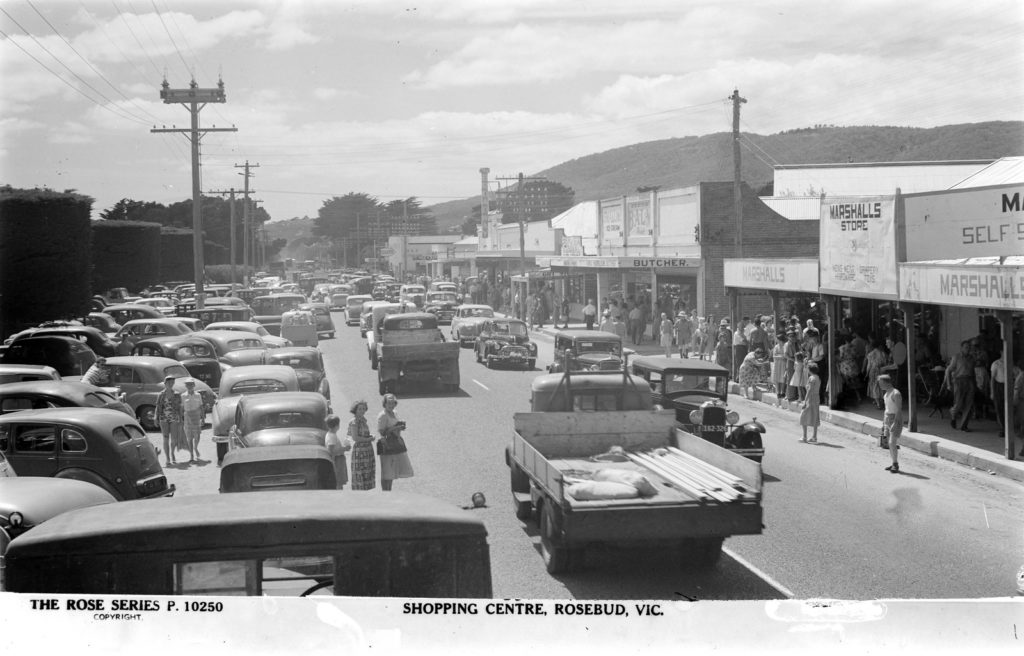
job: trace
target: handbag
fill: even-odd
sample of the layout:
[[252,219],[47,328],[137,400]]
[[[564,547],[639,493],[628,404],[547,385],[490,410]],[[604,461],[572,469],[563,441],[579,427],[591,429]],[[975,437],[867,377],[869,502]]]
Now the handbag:
[[377,451],[378,455],[395,455],[407,452],[407,447],[403,438],[400,434],[389,431],[386,436],[377,441]]

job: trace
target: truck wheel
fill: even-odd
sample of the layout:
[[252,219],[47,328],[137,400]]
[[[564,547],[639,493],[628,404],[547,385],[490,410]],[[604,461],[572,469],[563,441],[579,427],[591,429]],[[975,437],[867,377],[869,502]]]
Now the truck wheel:
[[136,412],[138,421],[145,431],[150,432],[159,431],[159,426],[155,412],[155,406],[149,405],[145,405],[137,408]]
[[488,357],[485,358],[484,363],[487,368],[493,368],[493,362],[489,355]]
[[541,508],[541,553],[548,574],[557,574],[569,570],[571,551],[560,544],[561,540],[557,534],[557,521],[553,507],[553,501],[546,499]]
[[524,522],[532,520],[533,515],[533,509],[532,504],[528,501],[519,501],[516,497],[512,496],[513,504],[516,518]]

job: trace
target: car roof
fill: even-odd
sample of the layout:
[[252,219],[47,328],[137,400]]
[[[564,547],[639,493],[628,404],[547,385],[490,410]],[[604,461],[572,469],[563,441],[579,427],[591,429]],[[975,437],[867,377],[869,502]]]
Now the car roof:
[[0,385],[0,397],[11,395],[30,393],[35,394],[43,394],[59,396],[67,395],[82,396],[89,392],[104,391],[100,388],[90,384],[77,381],[53,380],[39,380],[35,381],[26,381],[7,383]]
[[146,368],[160,368],[161,370],[165,367],[173,365],[181,366],[180,361],[170,358],[155,356],[116,356],[106,358],[106,365],[126,366],[131,367],[136,366]]
[[262,341],[262,337],[258,334],[253,332],[230,330],[201,330],[191,333],[192,337],[197,337],[205,339],[210,339],[218,341],[223,340],[256,339]]
[[631,366],[636,366],[662,372],[671,371],[678,371],[690,373],[707,373],[715,375],[725,375],[729,373],[727,369],[713,362],[701,360],[692,360],[685,358],[667,358],[663,356],[637,356],[628,361]]
[[78,407],[61,407],[18,411],[0,416],[0,423],[61,423],[89,427],[99,432],[109,431],[116,427],[135,423],[134,419],[122,411],[104,408]]
[[59,375],[56,369],[48,365],[27,364],[15,363],[0,363],[0,373],[17,373],[38,374]]
[[73,509],[112,502],[116,502],[116,498],[103,488],[92,483],[71,479],[48,477],[27,476],[23,477],[0,478],[0,515],[8,516],[13,512],[20,512],[25,520],[23,526],[32,527],[59,514]]
[[287,357],[293,357],[297,355],[312,356],[316,356],[320,353],[318,348],[310,346],[292,346],[290,347],[284,347],[276,349],[271,349],[267,356],[267,360],[280,359]]
[[410,319],[417,320],[424,322],[423,328],[433,328],[437,326],[437,318],[435,314],[424,312],[409,312],[389,315],[383,319],[383,329],[388,330],[393,329],[394,325]]
[[463,304],[459,305],[460,309],[494,309],[490,305],[482,304]]
[[138,341],[135,345],[136,348],[146,344],[157,344],[163,347],[168,347],[191,342],[193,343],[198,342],[206,343],[209,346],[205,339],[193,332],[188,334],[180,335],[152,336]]
[[374,495],[340,494],[335,490],[290,490],[232,494],[190,495],[120,502],[114,509],[109,504],[79,509],[59,515],[12,541],[7,557],[16,560],[23,550],[26,557],[75,553],[94,553],[194,551],[200,541],[208,548],[237,545],[271,547],[296,543],[299,535],[306,544],[359,541],[374,542],[386,535],[394,539],[487,536],[482,518],[449,503],[421,495],[402,492]]
[[571,329],[567,330],[561,330],[557,331],[556,336],[568,337],[572,339],[579,339],[586,338],[599,340],[622,341],[620,336],[614,333],[604,331],[580,329]]
[[[639,376],[630,374],[626,378],[621,371],[610,371],[605,373],[595,373],[591,372],[570,374],[569,388],[573,390],[622,389],[624,380],[627,381],[627,385],[634,386],[645,393],[649,393],[650,388],[646,380]],[[532,391],[553,390],[563,383],[565,373],[553,373],[536,376],[531,385]]]
[[36,336],[33,334],[26,337],[20,338],[11,343],[10,347],[19,346],[30,342],[35,343],[41,343],[48,342],[54,344],[65,344],[73,348],[73,350],[80,350],[84,349],[92,351],[87,345],[76,338],[57,335],[50,335]]
[[171,325],[180,323],[179,319],[174,317],[163,317],[161,318],[151,317],[149,318],[131,319],[122,324],[122,328],[137,325]]
[[239,402],[239,406],[251,409],[266,409],[282,411],[290,409],[300,410],[305,409],[317,409],[322,408],[327,409],[329,405],[327,399],[321,394],[317,392],[295,391],[283,391],[246,395]]
[[297,380],[294,369],[285,365],[261,365],[245,365],[228,369],[222,373],[221,386],[228,382],[237,382],[243,380],[259,378],[274,378],[280,380],[286,379],[291,380]]
[[246,327],[246,328],[255,326],[258,327],[262,325],[254,321],[220,321],[218,322],[213,322],[206,327],[204,331],[228,330],[234,332],[241,332],[234,329],[229,329],[219,328],[216,326],[225,326]]

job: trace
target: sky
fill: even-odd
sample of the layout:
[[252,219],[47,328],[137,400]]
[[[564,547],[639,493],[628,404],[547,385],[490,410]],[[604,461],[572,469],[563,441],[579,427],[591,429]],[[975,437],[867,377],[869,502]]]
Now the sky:
[[767,134],[819,124],[929,126],[1024,118],[1024,4],[1018,0],[779,0],[102,0],[0,0],[0,184],[76,191],[94,198],[94,218],[122,198],[167,204],[192,198],[191,145],[186,133],[153,133],[152,128],[189,128],[188,105],[162,103],[159,86],[213,88],[222,79],[227,102],[206,104],[199,113],[199,129],[235,127],[237,131],[206,132],[200,139],[202,190],[243,189],[243,164],[252,163],[250,187],[273,221],[315,215],[326,200],[354,191],[385,201],[416,196],[425,206],[480,194],[480,167],[489,167],[491,178],[529,175],[578,157],[641,142],[730,131],[732,90],[744,97],[740,128],[745,133]]

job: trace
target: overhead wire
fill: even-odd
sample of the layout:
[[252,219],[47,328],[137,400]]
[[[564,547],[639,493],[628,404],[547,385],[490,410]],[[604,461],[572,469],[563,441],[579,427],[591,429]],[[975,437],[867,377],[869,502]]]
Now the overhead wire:
[[162,75],[166,77],[166,71],[162,72],[150,55],[148,51],[143,44],[125,17],[126,12],[123,12],[117,4],[116,0],[111,0],[111,2],[120,19],[125,25],[134,39],[139,48],[146,56],[150,63],[153,67],[158,77]]
[[183,65],[185,69],[191,73],[194,80],[194,72],[186,61],[166,24],[160,11],[156,5],[155,0],[150,0],[152,6],[163,28]]

